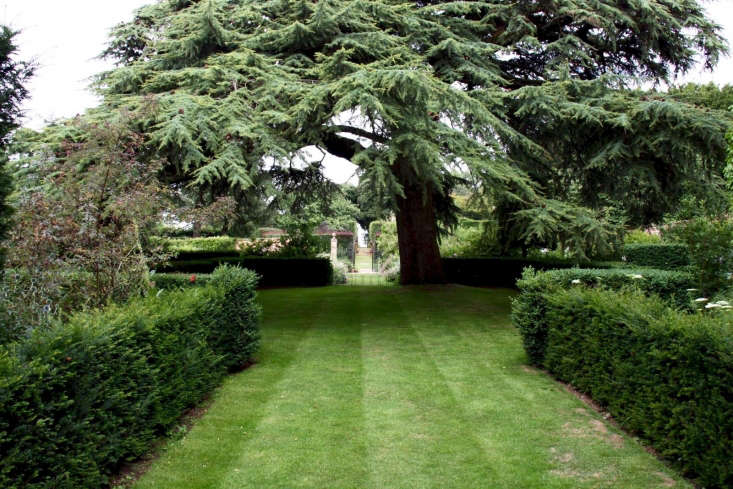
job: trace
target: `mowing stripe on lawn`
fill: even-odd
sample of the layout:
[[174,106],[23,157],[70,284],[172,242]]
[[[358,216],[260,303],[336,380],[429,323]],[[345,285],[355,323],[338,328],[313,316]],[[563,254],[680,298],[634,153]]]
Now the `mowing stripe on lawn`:
[[[655,487],[670,482],[658,475],[665,467],[647,454],[635,443],[605,424],[599,415],[585,408],[580,401],[564,392],[549,377],[523,367],[521,349],[507,315],[477,328],[475,316],[465,315],[448,306],[473,291],[454,287],[437,292],[427,289],[428,301],[413,294],[400,294],[401,309],[413,311],[409,321],[457,401],[459,411],[455,414],[472,430],[490,453],[502,455],[494,458],[496,479],[485,481],[480,487],[502,488]],[[517,355],[506,355],[513,349],[517,350]]]
[[363,331],[363,353],[365,394],[364,401],[369,447],[369,461],[376,487],[394,487],[395,481],[400,481],[400,488],[416,488],[479,487],[488,479],[492,478],[492,468],[481,446],[456,414],[460,409],[410,323],[411,309],[402,309],[398,296],[405,294],[407,289],[396,289],[396,293],[388,295],[361,295],[364,306],[380,317],[379,322],[371,322]]
[[262,488],[332,487],[353,488],[366,487],[368,475],[362,462],[366,451],[362,435],[363,417],[360,400],[362,396],[361,376],[359,311],[353,307],[353,296],[342,293],[335,293],[318,301],[320,306],[309,320],[312,325],[305,340],[300,343],[296,356],[277,386],[277,394],[269,399],[265,409],[268,414],[260,420],[253,437],[243,446],[239,462],[240,469],[232,472],[219,487],[223,489],[247,487]]
[[277,387],[289,367],[296,359],[296,352],[311,327],[315,316],[303,315],[302,310],[316,311],[320,306],[305,294],[283,296],[268,308],[268,314],[279,327],[273,330],[263,329],[262,350],[257,356],[259,363],[244,372],[229,377],[213,396],[213,402],[209,410],[183,439],[169,442],[165,451],[148,472],[134,487],[141,489],[211,489],[219,486],[220,481],[236,470],[242,453],[242,448],[255,433],[255,428],[262,418],[268,415],[267,401],[278,394]]

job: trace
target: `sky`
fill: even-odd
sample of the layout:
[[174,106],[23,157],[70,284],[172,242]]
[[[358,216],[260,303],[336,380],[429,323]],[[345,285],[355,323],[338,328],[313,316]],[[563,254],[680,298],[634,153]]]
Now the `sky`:
[[[91,76],[113,67],[111,63],[96,58],[105,47],[109,30],[117,23],[131,19],[133,11],[152,1],[143,0],[0,0],[0,22],[22,32],[16,39],[20,48],[18,59],[35,59],[39,65],[36,75],[28,84],[30,99],[24,104],[25,118],[23,122],[26,127],[39,128],[47,121],[72,116],[98,104],[99,100],[87,89]],[[729,57],[721,60],[713,73],[695,69],[681,80],[704,83],[711,81],[720,84],[733,83],[733,59]],[[711,0],[706,2],[709,16],[724,27],[724,36],[733,42],[733,0]],[[335,181],[343,182],[352,176],[355,168],[344,160],[335,159],[327,162],[327,175]]]

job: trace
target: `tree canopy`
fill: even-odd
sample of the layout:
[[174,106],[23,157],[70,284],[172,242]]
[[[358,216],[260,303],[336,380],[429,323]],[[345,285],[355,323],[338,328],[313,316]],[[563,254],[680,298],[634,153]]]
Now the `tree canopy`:
[[165,0],[138,10],[133,20],[115,27],[105,56],[115,59],[120,67],[99,77],[97,85],[109,107],[155,106],[155,116],[139,122],[152,143],[169,162],[168,173],[188,177],[198,186],[248,190],[271,165],[292,166],[302,148],[314,146],[355,163],[377,196],[388,196],[397,215],[403,282],[441,281],[442,274],[436,241],[439,222],[450,224],[455,210],[449,197],[453,169],[469,170],[475,190],[490,196],[504,212],[502,225],[508,240],[532,241],[578,217],[568,206],[603,207],[605,200],[624,202],[639,192],[634,201],[643,203],[632,212],[643,222],[653,218],[682,179],[704,179],[724,161],[726,120],[694,105],[629,89],[630,83],[662,81],[691,68],[699,55],[711,67],[726,48],[717,25],[706,17],[698,0],[426,1],[386,0]]

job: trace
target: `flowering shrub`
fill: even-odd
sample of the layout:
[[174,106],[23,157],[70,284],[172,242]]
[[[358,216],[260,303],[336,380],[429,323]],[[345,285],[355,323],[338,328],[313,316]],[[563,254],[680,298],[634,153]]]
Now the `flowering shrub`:
[[161,162],[145,162],[137,154],[145,149],[143,135],[130,130],[127,118],[117,122],[96,124],[73,122],[85,136],[80,142],[72,139],[64,141],[47,161],[38,166],[37,185],[31,189],[23,189],[18,203],[16,224],[10,233],[7,265],[14,270],[4,288],[7,310],[25,308],[26,314],[11,315],[11,321],[30,321],[21,327],[43,323],[43,316],[59,312],[67,313],[87,307],[95,307],[145,293],[149,289],[148,270],[151,263],[164,260],[165,254],[159,246],[150,245],[150,234],[159,217],[164,204],[165,190],[158,185],[157,175]]

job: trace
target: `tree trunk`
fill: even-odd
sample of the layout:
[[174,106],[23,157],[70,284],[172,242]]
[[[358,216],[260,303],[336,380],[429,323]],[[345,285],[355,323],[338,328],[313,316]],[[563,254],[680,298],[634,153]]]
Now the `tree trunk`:
[[201,236],[202,225],[200,220],[196,220],[193,222],[192,231],[192,237],[197,238]]
[[423,183],[419,181],[408,161],[400,161],[395,164],[393,171],[403,187],[405,198],[398,197],[396,218],[400,259],[400,280],[402,284],[446,283],[438,245],[438,234],[433,197],[433,189],[429,188],[425,193]]

